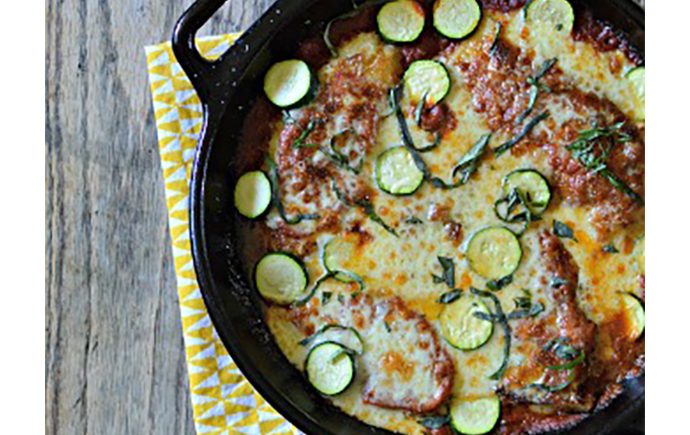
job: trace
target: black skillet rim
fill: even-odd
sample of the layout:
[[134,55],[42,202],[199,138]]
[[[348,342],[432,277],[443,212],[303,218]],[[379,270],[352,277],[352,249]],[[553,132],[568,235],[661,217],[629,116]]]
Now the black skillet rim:
[[[240,78],[227,75],[199,74],[198,70],[190,71],[182,65],[202,99],[205,117],[200,143],[194,163],[190,188],[190,234],[194,264],[200,289],[211,319],[223,343],[240,370],[254,388],[282,415],[298,428],[307,433],[323,433],[330,430],[321,426],[306,412],[294,405],[250,366],[242,350],[242,343],[226,326],[228,317],[223,307],[217,303],[214,286],[210,279],[209,264],[204,226],[204,189],[209,156],[217,131],[217,124],[227,108],[222,98],[230,93],[220,93],[221,99],[208,97],[212,89],[228,88],[231,80]],[[608,433],[625,427],[626,422],[644,407],[644,375],[638,378],[627,381],[624,391],[609,407],[588,417],[567,433],[586,433],[580,431],[589,429],[588,433]],[[315,2],[308,0],[301,5],[287,0],[278,0],[246,31],[235,45],[241,45],[247,41],[258,40],[254,48],[224,55],[209,69],[213,69],[227,61],[226,57],[235,57],[232,61],[241,66],[247,64],[259,51],[256,47],[261,47],[272,37],[268,21],[277,18],[276,10],[290,10],[294,12]],[[187,21],[201,20],[196,29],[192,29],[194,33],[225,0],[201,0],[187,11]],[[628,0],[608,0],[619,12],[644,32],[644,10]],[[184,42],[183,16],[176,27],[173,37],[173,50],[182,63],[180,47]],[[387,434],[391,432],[368,426],[368,433]],[[613,418],[608,418],[612,408],[616,408]],[[201,2],[203,10],[192,10]],[[341,412],[348,420],[354,418]]]

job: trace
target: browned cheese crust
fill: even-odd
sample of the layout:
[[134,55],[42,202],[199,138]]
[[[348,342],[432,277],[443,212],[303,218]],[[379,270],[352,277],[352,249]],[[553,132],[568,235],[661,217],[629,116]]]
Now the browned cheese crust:
[[[434,329],[424,316],[410,309],[403,300],[397,297],[389,298],[379,298],[362,294],[354,295],[331,304],[340,304],[340,309],[336,312],[319,309],[320,303],[316,297],[304,306],[290,311],[288,315],[296,326],[306,334],[313,334],[320,325],[337,324],[356,328],[365,340],[375,330],[385,327],[391,347],[368,348],[362,357],[375,361],[376,370],[368,375],[363,388],[363,401],[368,404],[390,409],[399,409],[416,413],[432,412],[447,400],[451,393],[455,371],[453,362],[442,345]],[[410,341],[411,336],[419,337],[415,342]],[[432,388],[417,388],[430,385]]]

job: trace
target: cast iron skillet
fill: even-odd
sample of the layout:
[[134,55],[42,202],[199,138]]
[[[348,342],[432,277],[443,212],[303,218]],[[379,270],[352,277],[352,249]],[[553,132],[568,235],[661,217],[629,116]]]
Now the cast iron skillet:
[[[279,350],[262,318],[259,297],[250,285],[237,241],[231,200],[234,179],[238,178],[233,163],[244,117],[256,96],[262,92],[262,78],[269,65],[276,61],[289,57],[300,40],[322,30],[326,21],[353,8],[350,0],[279,0],[237,40],[235,44],[217,60],[212,62],[201,57],[194,43],[195,33],[227,0],[197,0],[180,18],[175,28],[172,41],[175,56],[190,79],[203,105],[204,121],[191,180],[190,222],[193,257],[198,281],[211,318],[220,337],[236,364],[254,387],[271,405],[300,429],[309,434],[391,434],[386,431],[369,426],[340,411],[316,393],[297,369],[292,366]],[[567,433],[576,434],[630,433],[628,425],[644,410],[644,377],[625,382],[625,391],[608,407],[589,418]],[[640,49],[644,48],[644,12],[628,0],[591,0],[587,2],[596,17],[610,21],[617,28],[627,32],[632,43]]]

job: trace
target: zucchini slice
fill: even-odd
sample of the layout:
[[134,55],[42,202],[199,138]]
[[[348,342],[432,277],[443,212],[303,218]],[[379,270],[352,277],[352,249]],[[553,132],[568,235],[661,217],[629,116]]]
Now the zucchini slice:
[[355,248],[354,244],[340,237],[334,237],[327,242],[323,247],[323,261],[325,269],[329,272],[333,273],[335,278],[342,282],[347,283],[353,282],[356,280],[350,275],[342,272],[351,270],[347,266],[349,260],[355,257]]
[[271,201],[271,184],[266,174],[262,171],[251,171],[242,175],[237,182],[234,192],[234,204],[240,214],[251,219],[256,218],[263,214],[269,208]]
[[508,174],[504,179],[502,185],[502,191],[504,195],[508,195],[513,189],[517,189],[527,198],[526,205],[533,214],[540,215],[547,209],[551,199],[551,189],[545,177],[534,169],[518,169]]
[[483,320],[475,316],[475,313],[480,312],[490,316],[489,308],[480,300],[467,297],[460,297],[459,299],[445,306],[440,316],[441,331],[444,338],[451,346],[461,350],[471,350],[479,348],[487,342],[493,333],[493,322],[489,321]]
[[520,263],[522,256],[522,250],[519,241],[514,233],[506,227],[489,227],[479,231],[473,235],[468,244],[466,255],[471,269],[478,274],[489,280],[498,280],[514,273]]
[[641,66],[632,69],[626,74],[626,78],[633,84],[637,99],[635,107],[635,117],[640,120],[645,120],[645,66]]
[[634,340],[638,339],[643,334],[645,327],[645,310],[641,301],[638,297],[630,293],[624,293],[622,296],[626,319],[628,322],[630,329],[630,337]]
[[260,259],[255,268],[255,281],[258,291],[265,299],[282,305],[286,305],[295,301],[306,289],[308,282],[308,275],[304,267],[299,260],[290,254],[280,252],[268,253]]
[[396,43],[413,42],[420,36],[424,28],[425,22],[425,14],[423,9],[415,0],[397,0],[385,4],[380,10],[377,15],[377,24],[379,32],[385,40]]
[[355,375],[355,369],[354,360],[351,354],[353,351],[338,343],[329,341],[320,344],[311,349],[306,359],[305,366],[306,375],[309,382],[321,393],[325,395],[332,396],[341,393],[349,387],[353,380]]
[[566,33],[570,33],[573,27],[574,19],[574,13],[570,3],[566,0],[534,0],[528,3],[525,12],[526,19],[530,23],[547,26],[551,26],[557,31],[562,31]]
[[423,182],[424,178],[424,174],[417,166],[411,153],[403,146],[399,146],[389,149],[380,154],[376,160],[376,174],[375,174],[377,185],[384,191],[393,195],[409,195],[415,192]]
[[444,36],[453,39],[461,39],[472,33],[478,25],[482,14],[481,9],[476,0],[437,0],[434,5],[433,10],[433,24],[436,30]]
[[456,398],[451,401],[450,410],[450,417],[453,428],[459,433],[469,435],[479,435],[487,433],[493,429],[499,419],[501,406],[499,398],[494,395],[491,396],[473,399]]
[[284,108],[296,107],[305,103],[313,96],[316,82],[309,67],[303,60],[292,59],[279,62],[271,66],[264,78],[264,90],[269,100],[277,106]]
[[403,77],[405,86],[405,91],[413,104],[417,104],[423,100],[425,105],[433,106],[438,103],[446,97],[450,91],[451,83],[449,74],[446,68],[441,62],[433,60],[419,60],[410,64]]

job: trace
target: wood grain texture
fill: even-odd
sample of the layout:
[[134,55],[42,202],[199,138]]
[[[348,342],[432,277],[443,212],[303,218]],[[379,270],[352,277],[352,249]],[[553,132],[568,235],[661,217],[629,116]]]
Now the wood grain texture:
[[[46,434],[183,434],[194,433],[160,165],[143,46],[168,39],[175,21],[190,0],[46,0],[46,267]],[[200,33],[207,35],[246,29],[272,1],[268,0],[235,0],[226,5]]]
[[[48,0],[46,4],[46,189],[46,434],[185,434],[194,432],[166,213],[163,186],[143,46],[168,39],[176,19],[191,2],[187,0]],[[269,0],[231,1],[206,27],[203,33],[223,33],[247,27],[268,6]]]

